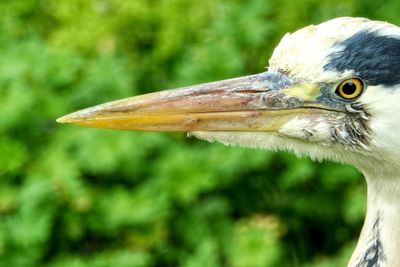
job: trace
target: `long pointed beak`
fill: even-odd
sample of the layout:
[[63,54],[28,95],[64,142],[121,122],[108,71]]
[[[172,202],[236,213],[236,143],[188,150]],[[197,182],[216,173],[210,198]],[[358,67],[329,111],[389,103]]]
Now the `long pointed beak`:
[[103,104],[72,113],[58,119],[58,123],[70,123],[90,127],[129,130],[152,131],[275,131],[291,118],[302,113],[313,113],[315,109],[305,108],[308,104],[313,103],[319,91],[314,87],[303,87],[299,91],[299,85],[284,75],[277,73],[266,72],[260,74],[177,89],[142,95]]

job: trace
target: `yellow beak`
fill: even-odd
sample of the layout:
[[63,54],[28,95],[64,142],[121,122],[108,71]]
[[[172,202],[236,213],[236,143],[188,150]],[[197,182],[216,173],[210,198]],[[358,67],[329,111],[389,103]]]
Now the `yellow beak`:
[[[153,131],[276,131],[290,119],[305,113],[309,114],[319,111],[311,107],[316,107],[315,100],[319,90],[313,87],[296,84],[289,78],[279,73],[266,72],[259,74],[178,89],[170,90],[133,97],[103,104],[72,113],[58,119],[58,123],[70,123],[89,127],[128,130]],[[300,87],[309,89],[300,91]]]

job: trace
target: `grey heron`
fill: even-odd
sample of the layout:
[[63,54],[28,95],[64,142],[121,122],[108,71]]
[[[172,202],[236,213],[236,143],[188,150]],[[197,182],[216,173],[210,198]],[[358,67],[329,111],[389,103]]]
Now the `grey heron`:
[[312,25],[285,35],[272,54],[267,71],[259,74],[148,94],[110,102],[75,112],[58,119],[59,123],[71,123],[84,126],[128,130],[159,131],[186,131],[199,138],[231,145],[280,150],[287,150],[319,160],[325,159],[352,164],[364,173],[368,186],[366,218],[356,247],[348,266],[400,266],[400,28],[392,24],[360,18],[343,17],[334,19],[318,25]]

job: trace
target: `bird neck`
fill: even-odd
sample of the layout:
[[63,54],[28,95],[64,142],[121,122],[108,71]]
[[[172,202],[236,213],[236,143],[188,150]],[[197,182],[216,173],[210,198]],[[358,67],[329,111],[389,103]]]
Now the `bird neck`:
[[367,208],[366,218],[355,250],[352,256],[348,267],[385,267],[400,266],[400,259],[399,255],[400,247],[400,178],[400,170],[383,173],[377,173],[371,171],[364,171],[368,187]]

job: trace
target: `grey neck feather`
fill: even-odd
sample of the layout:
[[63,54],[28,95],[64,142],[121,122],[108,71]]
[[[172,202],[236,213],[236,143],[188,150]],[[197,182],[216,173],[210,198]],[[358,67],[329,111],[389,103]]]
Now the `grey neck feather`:
[[370,230],[369,228],[368,238],[367,242],[363,246],[365,251],[361,255],[361,257],[356,265],[358,267],[377,267],[382,265],[386,260],[385,252],[383,246],[380,233],[381,229],[380,220],[381,216],[379,210],[376,216],[375,222]]
[[366,217],[362,231],[355,250],[347,267],[393,267],[400,266],[400,201],[396,201],[400,195],[400,181],[397,177],[387,178],[377,177],[374,175],[367,175],[366,178],[368,186],[368,201]]

